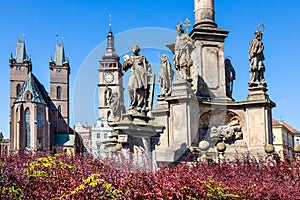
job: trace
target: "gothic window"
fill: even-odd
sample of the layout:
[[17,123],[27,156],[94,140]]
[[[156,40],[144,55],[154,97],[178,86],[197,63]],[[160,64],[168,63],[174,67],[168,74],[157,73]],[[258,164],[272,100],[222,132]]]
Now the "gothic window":
[[37,116],[37,128],[42,128],[42,111],[39,110]]
[[60,100],[61,98],[61,87],[59,85],[57,88],[57,92],[56,90],[57,94],[57,99]]
[[21,91],[21,85],[19,84],[17,84],[16,89],[16,96],[18,97]]
[[30,111],[28,107],[25,111],[25,147],[31,148],[30,147]]
[[43,113],[40,109],[37,114],[37,142],[36,140],[37,144],[37,148],[41,150],[42,148],[43,150]]

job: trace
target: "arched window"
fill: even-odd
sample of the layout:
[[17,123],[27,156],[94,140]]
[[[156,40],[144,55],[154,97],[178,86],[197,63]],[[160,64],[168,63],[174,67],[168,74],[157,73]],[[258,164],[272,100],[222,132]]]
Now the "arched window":
[[37,139],[36,144],[38,149],[41,150],[43,149],[43,113],[40,109],[37,114]]
[[37,116],[37,128],[42,128],[43,120],[42,112],[43,111],[39,110]]
[[57,88],[57,99],[59,99],[60,101],[61,97],[61,87],[59,85]]
[[21,91],[21,85],[19,84],[17,84],[16,89],[16,96],[18,97]]
[[59,105],[58,108],[59,113],[61,113],[61,105]]
[[30,147],[30,111],[28,107],[25,111],[25,147],[31,148]]

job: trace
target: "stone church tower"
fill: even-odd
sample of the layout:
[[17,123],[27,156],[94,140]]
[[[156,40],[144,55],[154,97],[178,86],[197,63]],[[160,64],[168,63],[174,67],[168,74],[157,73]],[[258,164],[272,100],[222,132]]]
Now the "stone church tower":
[[60,45],[57,38],[56,45],[56,49],[55,58],[54,60],[50,59],[49,63],[50,75],[50,97],[56,107],[61,115],[59,119],[59,124],[60,130],[57,131],[60,132],[68,132],[69,122],[69,81],[70,69],[69,62],[65,55],[63,43],[63,40],[61,44]]
[[32,71],[32,66],[31,59],[29,59],[27,54],[26,53],[25,42],[22,40],[18,40],[17,42],[15,58],[13,58],[12,52],[9,59],[10,73],[10,108],[12,107],[13,103],[16,99],[19,94],[21,89],[28,74],[28,73]]
[[109,121],[115,121],[119,117],[117,113],[114,112],[113,104],[117,103],[119,105],[117,109],[123,113],[124,107],[124,95],[123,80],[123,76],[121,64],[119,61],[120,57],[116,54],[114,44],[114,38],[113,33],[110,26],[110,30],[107,36],[107,45],[106,52],[104,53],[100,62],[99,74],[98,95],[98,115],[99,119],[105,119]]

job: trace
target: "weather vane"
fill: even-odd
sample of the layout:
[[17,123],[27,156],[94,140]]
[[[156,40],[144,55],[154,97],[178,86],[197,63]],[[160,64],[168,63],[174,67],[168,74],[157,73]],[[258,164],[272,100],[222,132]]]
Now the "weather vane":
[[187,17],[184,22],[186,23],[184,25],[186,29],[186,33],[188,34],[188,27],[192,25],[188,23],[190,23],[190,21]]

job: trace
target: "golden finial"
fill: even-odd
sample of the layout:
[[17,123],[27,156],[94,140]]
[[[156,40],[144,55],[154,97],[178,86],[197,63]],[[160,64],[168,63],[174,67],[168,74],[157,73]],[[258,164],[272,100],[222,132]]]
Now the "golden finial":
[[190,23],[190,21],[187,17],[184,22],[186,23],[184,25],[186,29],[186,34],[188,34],[188,27],[192,25],[188,23]]

